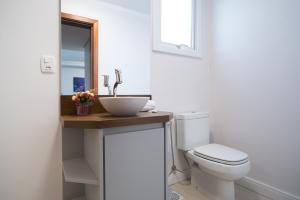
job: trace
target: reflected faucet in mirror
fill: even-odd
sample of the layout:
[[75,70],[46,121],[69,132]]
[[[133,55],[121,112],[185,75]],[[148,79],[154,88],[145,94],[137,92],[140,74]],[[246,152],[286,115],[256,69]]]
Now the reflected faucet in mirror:
[[109,83],[109,75],[102,75],[104,78],[104,87],[107,87],[108,89],[108,95],[112,95],[111,87]]
[[117,95],[117,88],[119,84],[122,84],[121,70],[119,69],[115,69],[116,81],[113,88],[113,96],[116,97]]

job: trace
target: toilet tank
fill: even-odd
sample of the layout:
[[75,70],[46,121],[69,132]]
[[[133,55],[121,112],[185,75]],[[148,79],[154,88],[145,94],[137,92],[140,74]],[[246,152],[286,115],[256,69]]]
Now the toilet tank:
[[204,145],[209,144],[209,117],[208,113],[200,112],[191,112],[189,113],[185,113],[177,114],[175,118],[176,122],[177,144],[177,148],[185,151],[190,150],[196,147]]

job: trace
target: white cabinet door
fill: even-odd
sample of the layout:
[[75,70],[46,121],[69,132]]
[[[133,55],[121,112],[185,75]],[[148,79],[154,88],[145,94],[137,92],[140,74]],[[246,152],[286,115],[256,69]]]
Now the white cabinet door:
[[105,175],[105,200],[164,200],[165,196],[165,153],[164,128],[158,128],[156,129],[116,134],[114,134],[105,136],[105,167],[104,171]]

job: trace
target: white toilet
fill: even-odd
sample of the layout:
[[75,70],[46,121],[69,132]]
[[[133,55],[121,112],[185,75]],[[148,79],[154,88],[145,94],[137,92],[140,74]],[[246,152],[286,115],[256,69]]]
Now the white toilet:
[[240,179],[248,173],[250,169],[250,162],[246,153],[218,144],[209,144],[209,117],[208,113],[193,112],[191,113],[176,114],[177,142],[177,148],[187,152],[187,156],[191,159],[192,163],[191,174],[191,184],[212,200],[235,200],[234,187],[234,181]]

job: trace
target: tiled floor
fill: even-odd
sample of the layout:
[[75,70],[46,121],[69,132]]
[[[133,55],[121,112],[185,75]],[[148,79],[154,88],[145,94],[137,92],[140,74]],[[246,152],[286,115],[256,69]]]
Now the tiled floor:
[[182,181],[184,182],[177,183],[171,186],[171,188],[184,197],[184,200],[209,200],[208,198],[204,196],[198,191],[194,188],[192,186],[189,181]]

